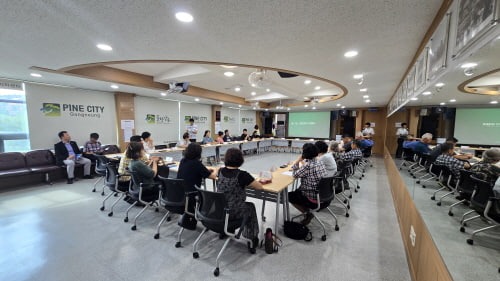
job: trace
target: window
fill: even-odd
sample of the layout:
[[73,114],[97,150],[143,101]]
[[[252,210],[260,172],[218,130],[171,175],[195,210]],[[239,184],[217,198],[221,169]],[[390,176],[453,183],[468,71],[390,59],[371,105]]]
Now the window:
[[18,151],[22,152],[30,150],[30,146],[28,124],[26,100],[24,88],[24,83],[22,86],[22,90],[13,90],[0,88],[0,152],[5,152]]

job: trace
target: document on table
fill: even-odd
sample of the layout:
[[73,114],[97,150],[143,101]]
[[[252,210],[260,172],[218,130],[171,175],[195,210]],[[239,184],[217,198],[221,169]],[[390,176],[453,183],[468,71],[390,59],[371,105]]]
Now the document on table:
[[282,173],[284,175],[290,176],[293,176],[293,172],[291,171],[287,171]]

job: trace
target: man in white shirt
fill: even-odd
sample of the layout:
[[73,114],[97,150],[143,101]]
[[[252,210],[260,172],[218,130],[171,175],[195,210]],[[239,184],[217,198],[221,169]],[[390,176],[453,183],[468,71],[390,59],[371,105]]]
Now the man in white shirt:
[[370,137],[374,135],[374,130],[371,126],[371,123],[370,122],[366,122],[365,125],[364,129],[362,130],[363,136],[366,136]]
[[198,129],[197,125],[194,124],[194,120],[192,117],[190,120],[189,118],[190,126],[189,124],[186,128],[186,131],[189,135],[189,141],[192,142],[196,142],[196,140]]
[[403,142],[407,139],[408,133],[407,123],[402,123],[400,128],[398,128],[396,134],[398,138],[397,141],[398,146],[397,147],[396,154],[396,158],[401,158],[403,149]]

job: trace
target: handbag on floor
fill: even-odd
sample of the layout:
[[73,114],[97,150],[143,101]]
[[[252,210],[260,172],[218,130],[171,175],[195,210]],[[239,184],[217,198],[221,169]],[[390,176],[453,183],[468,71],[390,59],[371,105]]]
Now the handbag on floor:
[[264,243],[264,248],[266,253],[268,254],[272,254],[273,253],[278,252],[280,246],[281,247],[282,246],[282,242],[280,238],[278,237],[273,233],[271,228],[267,228],[265,234],[264,240],[262,241],[261,242],[261,248]]
[[188,213],[183,213],[178,222],[178,225],[186,229],[191,230],[195,230],[197,225],[197,221],[195,217],[192,215]]
[[297,240],[304,240],[308,242],[312,240],[312,234],[309,230],[308,227],[299,223],[291,221],[285,221],[284,226],[284,232],[286,236],[292,239]]

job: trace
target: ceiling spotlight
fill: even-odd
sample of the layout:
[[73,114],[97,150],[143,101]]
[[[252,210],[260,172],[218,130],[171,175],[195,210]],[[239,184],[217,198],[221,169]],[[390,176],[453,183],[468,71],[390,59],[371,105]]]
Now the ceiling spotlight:
[[321,88],[320,86],[317,86],[313,89],[318,90],[322,89]]
[[370,99],[366,99],[365,102],[366,103],[370,103],[372,101]]
[[224,72],[224,75],[227,77],[233,77],[235,73],[230,71],[226,71],[228,72]]
[[422,93],[422,95],[427,96],[427,95],[431,95],[432,93],[430,91],[426,91]]
[[253,110],[256,110],[256,107],[253,107]]
[[168,95],[164,92],[159,93],[162,95],[160,96],[164,96]]
[[345,106],[340,107],[343,109],[347,107]]
[[498,104],[498,101],[497,100],[493,100],[493,101],[488,102],[491,104]]
[[462,67],[464,70],[464,75],[469,76],[475,75],[474,74],[474,72],[476,65],[477,67],[477,63],[465,63],[461,65],[461,69]]
[[288,106],[287,111],[290,111],[290,108]]
[[199,98],[195,98],[195,101],[198,102],[201,100]]
[[446,105],[446,103],[445,102],[441,102],[440,105]]
[[237,86],[233,89],[237,92],[241,91],[241,87]]
[[354,50],[353,50],[346,52],[344,55],[345,57],[350,58],[354,57],[358,55],[358,52]]
[[441,82],[434,85],[439,88],[440,88],[444,86],[445,84]]
[[306,108],[309,106],[307,104],[303,106]]
[[316,110],[316,107],[314,106],[313,105],[312,110]]
[[238,105],[239,108],[243,107],[241,106],[243,105]]
[[219,102],[220,106],[221,105],[225,104],[223,102]]
[[464,71],[464,75],[469,76],[475,75],[474,74],[474,68],[465,68]]
[[362,79],[363,78],[363,74],[356,74],[352,76],[354,77],[352,78],[357,79]]
[[111,51],[113,50],[112,47],[106,44],[98,44],[95,46],[101,50],[106,51]]
[[450,99],[449,101],[453,103],[454,102],[456,102],[456,99]]
[[252,87],[256,87],[256,84],[252,83],[251,85]]
[[116,85],[112,84],[114,85],[109,86],[114,89],[118,89],[119,87],[120,86]]
[[410,100],[415,101],[419,99],[416,97],[412,97],[414,98],[410,98]]
[[251,95],[254,96],[256,95],[256,92],[251,92]]
[[361,91],[359,92],[367,92],[367,88],[363,88],[359,90]]
[[369,97],[369,95],[363,95],[363,99],[368,99]]
[[473,68],[477,66],[477,63],[465,63],[461,65],[461,68]]
[[175,14],[175,16],[179,21],[188,23],[193,21],[193,16],[190,14],[186,12],[179,12]]
[[37,73],[31,73],[30,75],[33,77],[37,77],[38,78],[42,77],[42,75]]
[[268,107],[267,109],[266,107],[265,111],[269,111]]
[[266,92],[270,92],[270,89],[268,88],[267,87]]
[[311,83],[312,81],[308,79],[304,81],[304,84],[307,85]]
[[229,69],[237,68],[239,66],[229,65],[219,65],[224,68]]
[[342,105],[340,104],[336,104],[337,107],[340,107]]

